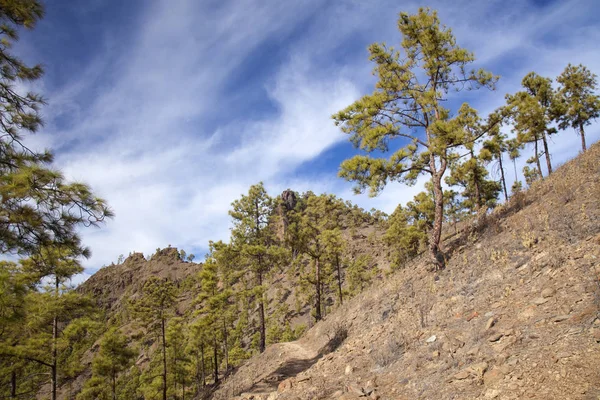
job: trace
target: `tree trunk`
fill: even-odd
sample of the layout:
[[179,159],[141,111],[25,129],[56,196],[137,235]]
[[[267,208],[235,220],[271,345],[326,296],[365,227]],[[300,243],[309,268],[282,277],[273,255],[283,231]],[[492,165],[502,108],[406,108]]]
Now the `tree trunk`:
[[163,400],[167,400],[167,369],[166,346],[167,346],[166,339],[166,334],[165,319],[163,316],[161,319],[161,328],[162,342],[163,364],[163,371],[162,375],[163,385],[162,389],[163,395]]
[[113,400],[117,400],[116,389],[116,373],[113,372],[112,375],[112,398]]
[[546,162],[547,162],[548,174],[549,176],[552,172],[552,168],[549,150],[545,133],[543,133],[542,138],[543,143],[544,147]]
[[213,335],[213,354],[214,374],[214,383],[217,384],[219,383],[218,364],[218,357],[217,340],[216,335]]
[[341,267],[338,254],[336,254],[336,266],[337,270],[338,286],[338,293],[339,297],[340,305],[343,305],[343,299],[342,282],[341,271]]
[[430,250],[430,254],[436,270],[443,269],[445,265],[443,256],[441,253],[440,245],[443,223],[443,190],[441,184],[442,173],[438,172],[432,176],[433,189],[434,193],[434,203],[435,207],[434,212],[434,225],[431,233],[429,246]]
[[[260,338],[259,349],[260,353],[264,352],[266,347],[266,330],[265,313],[264,300],[264,296],[261,289],[261,292],[259,302],[259,314],[260,334]],[[258,273],[258,284],[262,287],[262,274]]]
[[229,369],[228,352],[228,337],[226,323],[225,319],[223,319],[223,335],[224,339],[223,342],[224,348],[224,352],[225,368],[226,374]]
[[582,151],[585,152],[587,148],[586,145],[584,129],[584,127],[583,123],[581,123],[579,124],[579,128],[581,139],[582,147]]
[[201,370],[202,382],[203,386],[206,386],[206,375],[205,368],[204,349],[204,344],[202,344],[201,347]]
[[[475,167],[473,171],[473,175],[475,192],[475,196],[477,208],[477,211],[483,206],[482,201],[481,189],[480,184],[480,180],[478,168],[478,164],[476,163],[475,163]],[[475,157],[473,150],[470,151],[471,157],[474,161]]]
[[319,321],[322,319],[321,308],[321,282],[320,265],[319,260],[317,257],[315,260],[315,272],[316,276],[315,289],[316,290],[315,297],[315,321]]
[[[58,327],[58,319],[56,313],[53,318],[52,329],[52,354],[51,377],[51,400],[57,400],[57,349]],[[58,277],[55,277],[55,296],[57,300],[59,293],[59,281]]]
[[200,361],[197,351],[195,355],[196,357],[196,372],[195,376],[196,388],[196,394],[199,394],[200,392],[201,384],[202,380],[200,372]]
[[508,201],[508,194],[507,190],[505,177],[503,164],[502,159],[502,154],[500,154],[498,158],[499,162],[499,166],[501,174],[501,179],[502,185],[504,192],[505,197],[505,201]]
[[539,175],[540,173],[540,178],[543,178],[543,174],[539,157],[538,145],[538,141],[537,136],[535,142],[534,148],[535,146],[535,158],[538,169]]
[[177,349],[175,346],[173,353],[174,353],[173,362],[171,368],[173,376],[174,374],[174,379],[173,383],[174,385],[173,390],[174,396],[173,394],[174,400],[177,400],[177,387],[179,375],[177,367]]
[[15,371],[13,369],[11,372],[11,388],[10,393],[11,393],[10,397],[12,398],[16,398],[17,396],[17,376]]

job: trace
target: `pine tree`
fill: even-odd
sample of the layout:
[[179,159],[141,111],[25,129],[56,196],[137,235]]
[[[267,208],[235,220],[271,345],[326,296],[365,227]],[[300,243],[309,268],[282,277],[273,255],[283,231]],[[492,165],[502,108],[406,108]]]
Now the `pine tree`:
[[[493,88],[496,78],[484,70],[467,72],[466,67],[475,60],[473,54],[458,46],[451,30],[441,25],[436,12],[421,8],[415,16],[401,13],[398,22],[398,27],[403,37],[401,45],[404,54],[383,44],[373,44],[369,47],[370,59],[377,64],[373,73],[378,77],[375,92],[360,99],[333,117],[344,132],[350,134],[354,145],[367,153],[388,151],[400,147],[388,159],[359,155],[345,161],[341,164],[340,177],[357,182],[356,190],[361,191],[368,188],[371,195],[377,194],[390,181],[397,181],[413,184],[422,173],[430,175],[433,184],[435,205],[434,229],[430,232],[429,249],[437,269],[445,265],[440,248],[441,233],[444,216],[442,180],[454,147],[461,144],[456,125],[449,110],[442,105],[449,91],[485,86]],[[391,146],[392,139],[398,139],[400,146]]]
[[172,373],[172,397],[175,399],[179,398],[179,393],[181,393],[181,399],[185,400],[188,378],[188,365],[190,361],[186,352],[186,336],[184,320],[179,317],[171,318],[167,331],[167,340],[168,346],[167,351],[167,355]]
[[[340,261],[343,242],[339,236],[335,238],[335,230],[341,226],[341,215],[344,209],[344,203],[332,195],[323,195],[317,196],[310,193],[306,199],[305,208],[291,216],[297,226],[297,247],[309,260],[309,271],[301,273],[302,278],[314,289],[312,297],[314,301],[313,309],[315,321],[322,320],[324,309],[323,301],[325,284],[328,280],[325,274],[326,263],[338,257],[338,262]],[[303,266],[303,261],[299,260]]]
[[369,285],[373,278],[376,270],[373,267],[373,261],[369,255],[361,255],[350,262],[347,269],[348,283],[348,291],[353,295],[360,293]]
[[417,222],[411,214],[409,210],[401,205],[398,205],[394,212],[390,216],[388,223],[388,227],[384,236],[384,240],[391,249],[392,252],[390,261],[393,267],[397,268],[403,265],[409,260],[426,248],[427,236],[428,230],[424,230]]
[[600,117],[600,96],[594,93],[597,89],[597,76],[590,71],[583,65],[574,66],[569,64],[557,79],[560,86],[555,107],[554,116],[559,124],[559,128],[565,130],[568,126],[576,129],[581,137],[582,151],[586,151],[586,146],[584,126],[590,124],[592,119]]
[[555,128],[551,127],[550,125],[554,117],[553,115],[555,95],[551,85],[551,79],[542,77],[532,72],[523,77],[522,84],[524,90],[512,95],[507,95],[507,113],[513,121],[514,130],[516,131],[518,141],[523,144],[530,143],[534,143],[534,154],[533,159],[537,167],[539,176],[543,178],[543,173],[540,161],[540,157],[541,153],[538,147],[540,140],[543,145],[543,153],[545,157],[547,166],[548,174],[552,174],[552,164],[547,140],[548,136],[557,132]]
[[166,333],[168,322],[173,315],[176,297],[176,290],[172,281],[167,279],[161,279],[157,277],[151,277],[145,283],[142,290],[142,297],[137,301],[132,304],[134,314],[144,325],[149,333],[153,335],[159,343],[162,372],[161,371],[162,383],[161,388],[163,400],[167,400],[168,384],[167,349],[167,340]]
[[[451,162],[451,174],[446,178],[446,182],[450,185],[457,185],[463,188],[461,195],[465,198],[464,207],[468,209],[472,212],[476,212],[483,208],[489,208],[494,206],[500,189],[496,182],[487,179],[489,173],[485,167],[485,158],[477,153],[476,146],[479,140],[491,130],[491,128],[482,124],[481,120],[476,111],[464,103],[460,109],[456,121],[461,130],[461,141],[467,152],[463,156],[458,156],[456,161]],[[465,161],[460,162],[460,158],[467,156]],[[496,117],[492,126],[497,126]]]
[[256,302],[259,319],[259,352],[264,352],[266,345],[266,305],[267,301],[264,288],[265,281],[272,267],[281,264],[285,258],[286,252],[284,248],[278,245],[275,236],[275,232],[268,226],[269,220],[274,210],[274,201],[267,193],[262,183],[251,186],[248,193],[232,203],[232,209],[229,213],[233,220],[233,225],[231,243],[239,255],[240,266],[253,276],[254,282],[253,296]]
[[505,169],[503,158],[505,153],[509,151],[509,144],[507,140],[507,135],[501,133],[498,128],[492,133],[490,138],[483,143],[483,149],[480,154],[480,156],[483,160],[488,161],[497,160],[500,173],[500,180],[502,189],[505,197],[505,201],[508,201],[508,197],[509,197],[506,184]]
[[22,95],[15,87],[20,82],[31,82],[40,78],[43,72],[40,65],[30,67],[8,51],[18,39],[18,28],[33,28],[44,13],[42,5],[37,0],[5,0],[0,5],[0,95],[0,194],[2,198],[0,213],[3,217],[3,222],[0,226],[0,253],[14,252],[25,255],[36,253],[40,248],[49,246],[69,248],[74,255],[89,255],[89,251],[81,243],[77,227],[94,225],[113,215],[103,200],[96,197],[87,185],[80,183],[67,183],[61,173],[50,168],[53,157],[50,151],[36,152],[23,145],[23,133],[35,133],[42,125],[40,109],[44,102],[40,95],[30,92]]
[[[137,352],[128,346],[128,338],[124,335],[116,328],[112,326],[104,335],[100,343],[100,349],[94,358],[92,364],[93,378],[87,382],[82,394],[81,399],[101,398],[105,397],[108,399],[117,400],[119,391],[117,384],[117,380],[118,376],[130,367]],[[108,393],[110,397],[106,396]]]
[[338,301],[341,306],[343,303],[343,288],[342,288],[344,279],[343,272],[344,267],[343,266],[344,259],[343,255],[347,246],[342,234],[340,227],[333,227],[333,229],[325,230],[322,235],[323,239],[323,243],[325,250],[325,260],[330,267],[331,271],[328,275],[334,279],[337,290]]
[[[36,254],[28,259],[21,261],[21,269],[35,282],[49,282],[38,290],[31,290],[25,301],[26,307],[27,329],[14,345],[11,352],[12,357],[36,363],[41,367],[50,369],[51,399],[56,400],[60,368],[65,369],[67,364],[79,360],[68,360],[68,355],[72,350],[73,346],[69,341],[69,336],[63,333],[83,327],[86,334],[92,327],[88,317],[93,317],[93,306],[90,300],[70,290],[67,284],[72,276],[83,271],[71,248],[65,247],[44,247]],[[79,340],[75,334],[75,340]]]
[[[24,325],[27,317],[25,302],[28,295],[33,290],[35,281],[28,274],[24,274],[22,270],[16,263],[5,261],[0,261],[0,327],[0,354],[11,354],[11,348],[19,342],[19,338],[25,333]],[[1,357],[0,362],[0,397],[15,398],[21,396],[21,379],[27,367],[27,361],[13,357]]]

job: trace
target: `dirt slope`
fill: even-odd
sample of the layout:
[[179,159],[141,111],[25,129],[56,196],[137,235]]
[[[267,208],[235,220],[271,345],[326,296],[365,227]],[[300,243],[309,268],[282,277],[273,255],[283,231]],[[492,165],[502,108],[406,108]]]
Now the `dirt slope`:
[[228,379],[214,395],[213,399],[353,399],[357,398],[388,399],[598,399],[600,395],[600,146],[596,144],[584,155],[561,167],[551,176],[491,215],[472,222],[461,234],[447,240],[446,245],[450,258],[446,270],[436,273],[430,272],[424,260],[417,260],[342,306],[310,330],[297,342],[270,346],[265,353],[255,357]]

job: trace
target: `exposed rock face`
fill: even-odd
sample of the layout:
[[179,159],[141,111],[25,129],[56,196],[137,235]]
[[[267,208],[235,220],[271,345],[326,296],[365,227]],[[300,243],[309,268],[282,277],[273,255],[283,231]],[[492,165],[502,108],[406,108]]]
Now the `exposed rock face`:
[[297,198],[295,193],[290,189],[286,189],[288,190],[283,191],[281,195],[281,197],[285,206],[288,212],[289,211],[293,209],[294,209],[297,203]]
[[147,261],[142,253],[135,252],[129,255],[122,264],[115,264],[102,268],[91,277],[78,288],[79,292],[90,295],[96,300],[99,306],[107,310],[115,311],[123,307],[126,298],[137,295],[145,283],[151,276],[155,276],[172,280],[176,283],[199,272],[203,264],[192,263],[181,260],[178,249],[173,247],[168,247],[158,251]]
[[279,222],[277,225],[277,233],[278,239],[283,241],[285,237],[287,230],[289,222],[287,215],[288,212],[294,209],[297,203],[297,197],[295,192],[290,189],[287,189],[282,192],[281,196],[281,200],[282,200],[277,209],[277,213],[279,218]]

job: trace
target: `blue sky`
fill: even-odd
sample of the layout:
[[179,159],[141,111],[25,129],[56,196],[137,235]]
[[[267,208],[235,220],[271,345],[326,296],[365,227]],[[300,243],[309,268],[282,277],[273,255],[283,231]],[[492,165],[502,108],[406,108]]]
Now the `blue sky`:
[[[44,112],[46,127],[28,141],[32,147],[51,147],[56,153],[56,164],[71,179],[86,181],[112,205],[117,217],[101,229],[83,231],[84,240],[94,253],[85,263],[88,273],[134,250],[150,254],[158,247],[175,246],[202,257],[209,240],[227,239],[230,225],[227,213],[231,202],[260,180],[274,196],[288,187],[298,191],[331,192],[365,207],[391,212],[398,203],[410,200],[422,188],[390,184],[378,198],[352,195],[352,184],[335,177],[340,161],[354,152],[345,135],[336,128],[329,116],[372,90],[374,81],[366,49],[371,42],[400,43],[395,19],[400,11],[415,12],[420,5],[438,9],[441,21],[454,31],[458,44],[476,53],[476,64],[502,76],[496,92],[485,90],[460,94],[455,102],[467,101],[484,116],[503,103],[505,94],[518,90],[521,78],[530,71],[554,78],[569,63],[581,63],[600,74],[597,45],[600,41],[599,9],[595,1],[461,1],[447,2],[324,0],[141,1],[93,0],[82,2],[55,0],[46,2],[46,17],[33,32],[24,32],[16,51],[30,63],[43,63],[47,74],[33,87],[49,100]],[[567,130],[551,140],[553,161],[558,165],[579,152],[579,137]],[[596,124],[588,128],[588,142],[600,139],[600,130]]]

